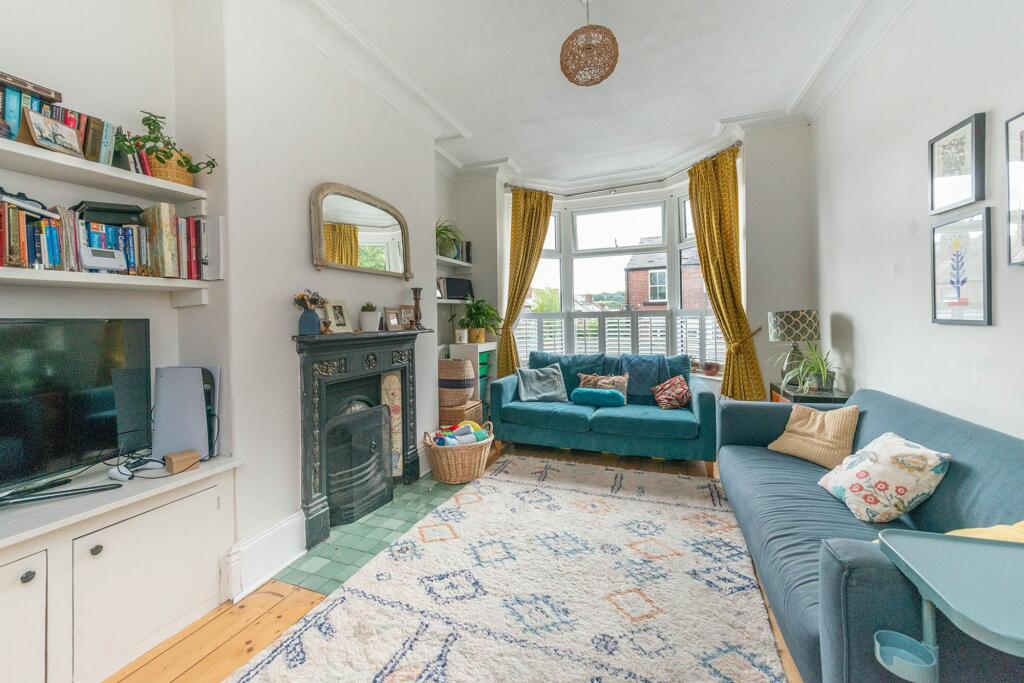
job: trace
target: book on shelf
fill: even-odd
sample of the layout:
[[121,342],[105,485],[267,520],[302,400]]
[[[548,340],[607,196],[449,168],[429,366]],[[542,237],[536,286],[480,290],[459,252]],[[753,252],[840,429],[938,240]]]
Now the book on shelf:
[[[199,260],[211,251],[211,245],[202,245],[207,234],[205,219],[194,216],[177,218],[173,204],[160,203],[144,210],[138,223],[111,224],[82,218],[86,209],[96,216],[96,207],[111,208],[119,205],[83,202],[71,208],[58,205],[45,210],[17,198],[0,195],[0,207],[0,266],[82,272],[82,247],[119,250],[124,256],[127,275],[154,276],[197,280],[215,274],[219,280],[219,237],[215,247],[218,257],[218,272],[213,274]],[[130,212],[124,212],[125,217],[140,218]],[[108,213],[109,219],[116,219],[116,213]]]

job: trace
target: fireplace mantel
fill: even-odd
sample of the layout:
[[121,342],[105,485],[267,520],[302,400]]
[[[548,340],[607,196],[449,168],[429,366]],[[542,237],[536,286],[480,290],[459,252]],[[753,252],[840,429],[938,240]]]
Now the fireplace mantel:
[[424,329],[389,332],[342,333],[293,337],[300,358],[302,445],[302,506],[306,519],[306,546],[310,547],[326,539],[330,532],[329,509],[326,493],[326,471],[322,439],[328,417],[322,409],[328,387],[333,384],[397,371],[401,372],[403,458],[402,481],[407,484],[419,479],[419,461],[416,437],[415,363],[415,344],[418,334],[433,332]]

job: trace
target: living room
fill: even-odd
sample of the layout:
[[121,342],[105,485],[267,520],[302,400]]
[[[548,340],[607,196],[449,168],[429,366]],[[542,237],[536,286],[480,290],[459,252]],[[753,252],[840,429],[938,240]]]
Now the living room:
[[11,25],[60,27],[62,31],[5,31],[0,71],[0,634],[1,681],[601,680],[606,681],[1011,681],[1024,679],[1024,601],[1015,572],[1024,556],[1019,379],[1024,252],[1024,113],[1016,44],[1024,7],[995,0],[788,0],[715,3],[604,0],[373,2],[353,0],[41,0],[7,8]]

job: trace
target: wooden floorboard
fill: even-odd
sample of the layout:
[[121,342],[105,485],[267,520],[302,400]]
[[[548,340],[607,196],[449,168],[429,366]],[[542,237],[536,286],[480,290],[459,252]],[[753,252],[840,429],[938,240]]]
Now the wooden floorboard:
[[[236,604],[225,603],[107,678],[106,682],[153,683],[205,683],[223,680],[271,643],[325,598],[321,594],[272,579]],[[704,462],[660,460],[565,449],[548,449],[506,444],[503,453],[491,452],[488,465],[502,455],[521,455],[612,467],[702,477],[707,477]],[[785,675],[790,683],[803,683],[776,623],[774,616],[765,598],[766,607]]]

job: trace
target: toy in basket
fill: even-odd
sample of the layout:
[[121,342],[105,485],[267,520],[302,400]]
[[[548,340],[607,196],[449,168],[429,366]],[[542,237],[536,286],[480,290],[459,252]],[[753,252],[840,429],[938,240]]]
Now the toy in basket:
[[429,451],[433,478],[443,483],[454,484],[464,483],[479,478],[486,469],[487,459],[493,439],[493,427],[490,421],[481,426],[472,421],[464,421],[458,425],[442,428],[432,435],[428,432],[424,433],[424,443]]

